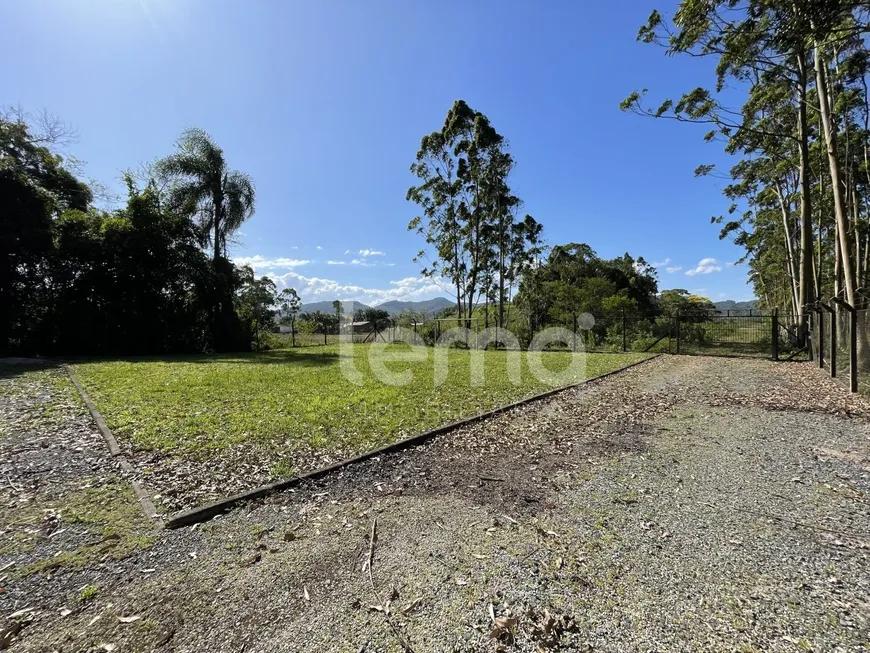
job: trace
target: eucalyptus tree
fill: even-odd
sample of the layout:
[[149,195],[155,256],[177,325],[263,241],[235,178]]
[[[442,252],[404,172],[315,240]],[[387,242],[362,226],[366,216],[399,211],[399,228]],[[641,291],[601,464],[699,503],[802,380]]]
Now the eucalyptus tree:
[[[764,154],[764,143],[785,143],[788,157],[795,153],[798,162],[800,239],[797,304],[801,306],[812,301],[812,253],[813,239],[807,96],[809,80],[807,45],[799,27],[806,22],[797,5],[783,2],[719,0],[701,3],[687,0],[681,3],[670,27],[656,10],[637,34],[640,41],[661,45],[671,55],[680,54],[717,59],[714,92],[700,86],[683,95],[678,101],[666,100],[654,111],[641,104],[643,93],[633,92],[622,104],[623,109],[646,115],[711,125],[705,140],[724,140],[728,153],[741,153],[751,158]],[[720,98],[730,79],[747,90],[747,101],[740,107],[727,106]],[[734,228],[723,230],[724,237]]]
[[253,180],[245,173],[229,168],[223,151],[208,133],[201,129],[193,128],[183,132],[177,144],[177,152],[159,161],[156,168],[159,174],[174,181],[170,194],[172,207],[196,217],[201,230],[201,239],[203,246],[212,246],[214,260],[225,257],[227,240],[254,212],[256,195]]
[[[726,222],[720,234],[746,247],[751,269],[750,277],[760,295],[781,305],[784,297],[795,312],[828,289],[826,279],[832,278],[833,292],[839,293],[841,279],[845,298],[855,305],[857,288],[867,269],[862,264],[862,242],[866,259],[866,234],[860,214],[867,214],[865,178],[870,179],[867,152],[868,118],[866,49],[863,38],[867,25],[865,4],[833,0],[798,2],[779,0],[683,0],[669,26],[656,11],[639,31],[639,40],[664,46],[669,53],[716,59],[716,90],[696,88],[675,101],[667,99],[656,111],[642,105],[643,93],[632,93],[621,107],[644,115],[712,125],[707,140],[725,140],[727,152],[744,156],[744,160],[732,167],[725,194],[734,202],[728,212],[744,211]],[[742,107],[725,106],[719,93],[729,84],[746,93]],[[790,283],[781,285],[776,277],[784,272]],[[701,166],[699,174],[710,174],[711,166]],[[863,111],[864,129],[860,129],[857,118]]]
[[517,257],[517,238],[529,238],[526,242],[533,249],[539,246],[540,229],[519,229],[514,221],[522,201],[511,193],[509,178],[515,164],[504,138],[492,126],[487,117],[460,100],[451,107],[440,130],[424,136],[411,171],[420,181],[409,189],[406,197],[420,206],[422,213],[410,221],[408,228],[422,235],[432,252],[422,249],[414,260],[428,259],[429,263],[422,271],[425,276],[449,279],[455,295],[457,322],[467,321],[481,299],[498,302],[498,323],[504,325],[506,296],[520,268],[511,261]]

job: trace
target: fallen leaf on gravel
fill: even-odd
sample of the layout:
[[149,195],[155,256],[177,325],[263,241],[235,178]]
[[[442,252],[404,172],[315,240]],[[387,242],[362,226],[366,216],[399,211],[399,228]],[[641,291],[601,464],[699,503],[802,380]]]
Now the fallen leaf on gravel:
[[488,559],[488,556],[483,555],[474,553],[472,553],[472,557],[473,557],[479,560],[483,560]]
[[147,569],[143,569],[142,568],[141,573],[145,574],[149,574],[154,572],[157,570],[153,568],[149,568]]
[[733,539],[729,540],[729,543],[739,546],[740,546],[744,543],[740,540],[736,539]]
[[460,586],[464,586],[468,584],[468,580],[463,579],[459,578],[455,578],[455,583]]
[[307,586],[303,586],[303,594],[304,598],[306,601],[310,601],[310,596],[308,591]]
[[59,613],[61,617],[65,617],[69,615],[72,611],[70,609],[64,608],[59,611]]
[[117,647],[116,645],[111,643],[106,643],[108,644],[101,644],[100,647],[108,653],[110,653],[116,649]]
[[94,617],[88,622],[88,627],[92,626],[95,623],[100,619],[101,619],[102,615],[98,615]]
[[516,626],[519,621],[515,618],[498,617],[494,621],[494,626],[490,632],[489,637],[492,639],[498,639],[504,634],[509,634]]
[[519,522],[511,517],[506,515],[502,515],[504,519],[505,519],[511,523],[517,525],[518,525]]
[[414,610],[423,602],[424,598],[423,597],[419,597],[415,599],[405,607],[402,611],[402,613],[407,615]]
[[132,623],[141,619],[141,615],[134,615],[130,616],[124,617],[119,617],[119,621],[122,623]]
[[558,570],[562,568],[563,564],[563,558],[561,557],[557,557],[555,561],[555,568]]

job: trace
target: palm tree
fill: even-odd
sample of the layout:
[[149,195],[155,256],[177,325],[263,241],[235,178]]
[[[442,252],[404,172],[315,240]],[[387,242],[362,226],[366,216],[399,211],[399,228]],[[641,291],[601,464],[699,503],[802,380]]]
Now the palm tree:
[[201,231],[201,245],[213,247],[215,261],[226,254],[226,240],[254,213],[255,191],[253,181],[246,173],[228,169],[223,151],[205,130],[194,128],[183,131],[177,144],[178,152],[159,161],[157,165],[157,172],[176,181],[170,192],[170,201],[174,207],[197,217]]

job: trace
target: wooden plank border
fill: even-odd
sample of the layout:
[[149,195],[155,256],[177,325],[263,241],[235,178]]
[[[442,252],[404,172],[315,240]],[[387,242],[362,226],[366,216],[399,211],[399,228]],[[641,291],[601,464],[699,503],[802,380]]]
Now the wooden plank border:
[[141,508],[150,521],[162,528],[164,524],[149,495],[139,481],[135,479],[135,470],[131,463],[125,458],[114,434],[107,425],[104,419],[90,399],[84,389],[67,364],[63,362],[62,367],[66,372],[81,398],[87,407],[97,427],[107,444],[112,458],[117,458],[123,471],[129,475],[133,491]]
[[283,479],[178,513],[169,518],[165,525],[172,529],[206,521],[244,502],[263,498],[276,492],[296,486],[304,482],[316,480],[341,469],[376,457],[405,450],[422,444],[441,434],[475,423],[485,420],[533,402],[548,398],[559,393],[624,372],[630,369],[653,360],[664,354],[658,354],[590,379],[540,393],[503,406],[426,431],[396,442],[303,474]]

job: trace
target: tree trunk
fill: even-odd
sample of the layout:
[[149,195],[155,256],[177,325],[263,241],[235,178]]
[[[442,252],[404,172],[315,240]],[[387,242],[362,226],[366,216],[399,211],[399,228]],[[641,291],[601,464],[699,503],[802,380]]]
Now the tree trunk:
[[[823,249],[823,214],[825,203],[825,192],[824,175],[819,173],[818,177],[819,195],[817,209],[819,213],[818,228],[817,251],[817,263],[814,271],[816,276],[815,297],[821,297],[822,293],[822,289],[823,277],[822,272]],[[819,156],[819,171],[821,171],[824,163]],[[821,120],[819,126],[819,134],[822,131]]]
[[213,220],[214,242],[214,260],[217,261],[221,254],[220,230],[222,217],[223,199],[222,189],[216,189],[213,194]]
[[860,287],[863,274],[862,266],[863,260],[862,255],[860,234],[858,228],[859,220],[858,201],[857,188],[853,183],[851,186],[851,205],[853,220],[854,250],[856,287]]
[[833,122],[832,110],[828,93],[828,89],[826,65],[822,57],[821,49],[816,43],[815,52],[815,65],[818,96],[832,184],[835,217],[837,226],[837,237],[840,248],[843,277],[846,294],[846,301],[854,307],[855,301],[855,280],[853,264],[851,259],[848,232],[848,221],[843,194],[842,178],[837,149],[837,139],[836,126]]
[[799,300],[801,330],[805,333],[807,324],[802,308],[813,301],[813,293],[810,285],[813,274],[813,262],[812,255],[813,243],[812,220],[812,186],[810,177],[809,140],[807,117],[807,77],[806,54],[802,51],[797,55],[798,73],[798,120],[799,154],[800,216],[800,259]]
[[790,293],[793,315],[799,315],[800,313],[798,278],[795,268],[794,258],[794,251],[790,228],[789,211],[784,198],[779,182],[775,182],[775,186],[781,209],[787,255],[787,268],[788,272]]
[[834,296],[840,297],[841,288],[842,254],[841,242],[839,238],[839,227],[835,223],[834,256],[834,271],[833,288]]
[[498,306],[498,323],[503,329],[505,325],[504,320],[505,286],[505,261],[506,257],[505,252],[505,220],[500,211],[499,224],[500,222],[499,247],[499,283]]

